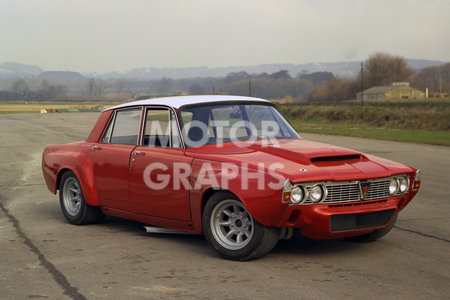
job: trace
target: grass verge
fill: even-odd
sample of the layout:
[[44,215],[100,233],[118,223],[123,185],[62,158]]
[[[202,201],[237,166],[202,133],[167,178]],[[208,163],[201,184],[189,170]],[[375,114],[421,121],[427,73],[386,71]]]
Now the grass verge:
[[340,135],[358,137],[405,142],[423,143],[439,145],[450,146],[450,131],[438,130],[408,129],[396,129],[380,127],[373,127],[351,124],[344,122],[323,121],[317,120],[307,120],[289,119],[289,120],[296,130],[301,133],[304,132],[325,134]]

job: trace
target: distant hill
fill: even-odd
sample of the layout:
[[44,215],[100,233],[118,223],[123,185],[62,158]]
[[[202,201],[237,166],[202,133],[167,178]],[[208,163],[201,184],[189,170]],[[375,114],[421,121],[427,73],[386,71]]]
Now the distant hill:
[[38,78],[55,79],[79,79],[84,77],[79,73],[77,72],[65,71],[44,71],[37,76]]
[[[105,79],[118,78],[139,79],[143,80],[158,79],[165,77],[175,79],[205,77],[223,77],[232,72],[236,73],[244,71],[250,74],[273,73],[282,70],[287,70],[293,78],[299,74],[303,75],[316,72],[330,72],[337,76],[346,77],[352,77],[358,74],[360,70],[360,62],[329,62],[327,63],[289,64],[267,64],[252,66],[237,66],[217,68],[200,67],[184,68],[137,68],[125,73],[107,73],[98,76]],[[407,62],[414,70],[419,71],[424,68],[432,66],[439,66],[445,62],[429,60],[406,59]]]
[[429,67],[439,66],[445,64],[445,62],[439,61],[428,60],[416,59],[406,59],[407,62],[410,67],[416,71],[420,71],[422,69]]
[[[232,72],[236,73],[244,71],[250,74],[273,73],[283,70],[287,70],[292,77],[318,72],[330,72],[337,76],[346,77],[352,77],[358,74],[360,67],[360,62],[350,61],[345,61],[341,62],[314,63],[300,64],[264,64],[252,66],[236,66],[215,68],[203,67],[177,68],[155,68],[149,67],[135,68],[128,72],[114,72],[102,74],[81,74],[77,72],[67,71],[44,71],[39,66],[10,62],[5,62],[0,64],[0,79],[37,77],[42,78],[73,79],[78,79],[83,77],[97,77],[105,79],[115,79],[120,78],[146,80],[166,78],[179,79],[187,78],[212,77],[223,77]],[[407,62],[414,70],[419,71],[424,68],[434,66],[439,66],[444,64],[444,62],[431,60],[411,59],[406,59]]]
[[40,67],[34,65],[30,65],[12,62],[5,62],[0,64],[0,79],[4,79],[14,77],[31,77],[35,76],[39,74],[43,71]]
[[250,74],[273,73],[283,70],[287,70],[292,77],[298,76],[296,74],[301,74],[317,72],[328,71],[341,76],[351,76],[357,73],[360,62],[352,63],[346,63],[338,63],[316,64],[313,63],[297,65],[293,64],[267,64],[252,66],[236,66],[216,68],[201,67],[183,68],[137,68],[125,73],[112,73],[100,75],[103,78],[123,78],[147,80],[152,79],[159,79],[165,77],[175,79],[189,78],[206,77],[224,77],[228,74],[233,73],[237,73],[244,71]]

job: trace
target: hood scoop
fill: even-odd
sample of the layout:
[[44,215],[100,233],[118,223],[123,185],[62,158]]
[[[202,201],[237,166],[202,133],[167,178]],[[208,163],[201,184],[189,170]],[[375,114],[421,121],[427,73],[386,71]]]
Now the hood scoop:
[[322,156],[310,158],[310,159],[312,163],[331,162],[343,162],[353,160],[359,160],[361,159],[361,155],[359,154],[354,154],[350,155],[346,155],[330,156]]

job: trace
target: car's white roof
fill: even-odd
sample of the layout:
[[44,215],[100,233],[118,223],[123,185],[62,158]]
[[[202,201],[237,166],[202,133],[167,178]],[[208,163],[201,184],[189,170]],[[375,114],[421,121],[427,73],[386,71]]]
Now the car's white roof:
[[147,105],[160,105],[172,107],[177,109],[185,105],[199,104],[206,103],[218,102],[231,101],[245,101],[266,102],[270,102],[264,99],[251,97],[239,96],[217,95],[198,95],[196,96],[181,96],[171,97],[157,98],[153,98],[126,103],[111,107],[106,110],[128,107],[132,106]]

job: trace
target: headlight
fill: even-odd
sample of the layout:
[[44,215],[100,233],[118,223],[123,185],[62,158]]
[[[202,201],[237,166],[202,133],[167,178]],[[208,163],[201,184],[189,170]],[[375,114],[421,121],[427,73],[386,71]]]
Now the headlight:
[[326,195],[326,189],[323,185],[319,184],[317,184],[312,187],[309,192],[310,198],[311,201],[315,203],[320,201],[324,199]]
[[304,197],[304,192],[302,187],[296,187],[292,189],[290,195],[290,202],[294,204],[297,204],[303,201]]
[[399,186],[397,180],[393,178],[394,179],[391,179],[389,186],[389,191],[390,195],[395,195],[397,193]]
[[399,189],[400,193],[404,193],[408,191],[409,185],[409,181],[407,177],[406,176],[402,176],[404,177],[399,178]]

